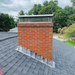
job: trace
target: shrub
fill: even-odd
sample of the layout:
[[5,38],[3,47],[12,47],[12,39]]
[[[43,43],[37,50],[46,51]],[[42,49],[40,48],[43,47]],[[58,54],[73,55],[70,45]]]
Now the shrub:
[[65,29],[66,31],[67,27],[63,27],[60,32],[60,34],[65,34]]
[[61,28],[59,28],[58,31],[59,34],[61,32]]
[[75,24],[71,24],[73,25],[69,26],[67,30],[65,30],[65,32],[64,37],[68,38],[72,38],[70,39],[75,40]]
[[0,31],[10,31],[8,30],[15,27],[15,22],[13,17],[8,15],[8,14],[1,13],[0,16]]

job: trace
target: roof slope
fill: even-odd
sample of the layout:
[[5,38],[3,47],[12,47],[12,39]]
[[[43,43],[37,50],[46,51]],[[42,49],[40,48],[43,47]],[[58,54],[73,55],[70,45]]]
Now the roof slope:
[[62,42],[55,39],[53,39],[53,62],[54,60],[56,64],[56,68],[52,69],[54,68],[51,68],[48,66],[30,57],[19,52],[15,50],[18,44],[18,37],[12,37],[14,38],[5,39],[1,41],[0,42],[0,68],[2,69],[3,73],[3,75],[75,75],[75,66],[74,68],[75,64],[75,48],[73,48],[73,47]]
[[8,39],[14,37],[18,36],[17,32],[0,32],[0,41],[4,40],[8,38]]

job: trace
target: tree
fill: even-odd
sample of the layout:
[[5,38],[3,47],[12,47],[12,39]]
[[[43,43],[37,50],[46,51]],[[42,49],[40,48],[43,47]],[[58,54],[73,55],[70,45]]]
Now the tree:
[[30,9],[27,14],[30,15],[34,14],[33,13],[33,9]]
[[15,18],[14,20],[13,16],[9,16],[9,18],[10,22],[9,20],[10,26],[9,25],[10,29],[15,27]]
[[66,17],[62,16],[65,14],[62,13],[62,9],[57,9],[59,10],[55,10],[57,11],[53,13],[54,15],[53,19],[54,27],[53,26],[54,32],[58,32],[58,29],[64,27],[66,24]]
[[58,34],[59,39],[61,34],[65,34],[65,30],[67,30],[67,27],[63,27],[62,30],[60,27],[58,30],[59,36]]
[[42,4],[45,6],[47,6],[48,5],[48,1],[47,0]]
[[63,27],[60,32],[60,34],[65,34],[65,29],[66,31],[67,27]]
[[52,14],[52,13],[54,10],[52,6],[49,5],[44,7],[39,11],[39,14]]
[[54,1],[52,0],[50,0],[49,5],[54,5]]
[[72,23],[75,23],[75,14],[71,14],[73,15],[70,15],[68,20],[69,20],[68,24],[70,21],[70,25],[72,25]]
[[75,40],[75,24],[71,24],[73,25],[69,26],[67,30],[65,30],[65,32],[64,37],[67,38],[72,38],[70,39]]
[[[74,7],[66,6],[62,9],[62,8],[58,6],[58,0],[51,0],[48,2],[47,0],[43,3],[43,7],[41,4],[34,4],[34,6],[28,13],[28,14],[32,14],[36,15],[41,14],[53,14],[54,15],[53,20],[53,25],[54,23],[53,30],[54,32],[58,32],[58,29],[61,28],[66,27],[64,26],[69,27],[71,25],[73,24],[71,23],[75,23],[75,8]],[[73,3],[75,0],[72,0]]]
[[13,17],[8,15],[8,14],[1,13],[0,16],[0,31],[10,31],[8,30],[15,27],[15,22]]
[[21,10],[18,15],[25,15],[24,11],[22,10]]
[[41,9],[42,8],[41,4],[36,5],[38,4],[34,4],[33,10],[33,14],[36,15],[40,14],[38,13]]
[[42,9],[42,5],[40,4],[37,5],[38,12]]
[[[57,0],[55,0],[55,3],[53,0],[51,0],[48,4],[47,6],[43,6],[42,8],[39,12],[39,14],[51,14],[56,11],[56,10],[60,8],[61,7],[57,6],[58,2]],[[57,1],[57,4],[56,2]]]
[[37,6],[39,5],[35,4],[34,5],[33,10],[33,14],[36,15],[38,14],[38,11]]
[[59,28],[58,31],[59,34],[61,32],[61,28]]
[[15,26],[17,26],[17,24],[19,21],[19,19],[16,19],[15,22]]
[[54,4],[58,5],[58,1],[56,0],[54,0]]
[[[62,28],[66,26],[69,27],[71,24],[72,26],[72,23],[75,19],[74,20],[74,15],[73,15],[75,11],[75,9],[69,6],[65,6],[65,8],[63,9],[58,9],[54,12],[53,13],[54,15],[53,20],[54,26],[54,30],[52,31],[57,32],[59,28]],[[72,21],[72,19],[73,19],[73,20]]]
[[64,15],[67,15],[65,16],[69,15],[68,16],[70,15],[73,14],[75,10],[71,7],[69,6],[65,6],[65,8],[63,10]]
[[41,10],[42,6],[41,4],[36,5],[38,4],[34,4],[33,8],[32,9],[28,11],[28,15],[33,15],[31,14],[38,15],[40,13],[37,13]]
[[75,8],[75,0],[71,0],[73,8],[74,6]]
[[30,10],[29,10],[27,14],[30,15],[34,14],[33,13],[33,9],[32,9]]

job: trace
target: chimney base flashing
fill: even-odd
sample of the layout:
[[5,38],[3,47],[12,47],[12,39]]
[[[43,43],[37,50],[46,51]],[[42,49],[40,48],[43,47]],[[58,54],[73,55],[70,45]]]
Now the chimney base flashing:
[[46,59],[40,55],[37,54],[36,56],[36,52],[35,54],[32,50],[31,52],[30,49],[26,49],[26,47],[18,46],[16,50],[20,52],[33,58],[49,66],[52,68],[55,68],[55,62],[54,61],[50,61],[47,59]]

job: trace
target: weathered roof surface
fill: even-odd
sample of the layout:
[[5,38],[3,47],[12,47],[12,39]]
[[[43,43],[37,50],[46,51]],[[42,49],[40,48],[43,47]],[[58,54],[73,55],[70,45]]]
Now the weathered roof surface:
[[0,40],[4,40],[5,39],[14,37],[18,36],[17,32],[0,32]]
[[[56,64],[56,68],[51,68],[48,66],[30,57],[19,52],[15,50],[18,44],[18,37],[12,37],[14,38],[5,39],[1,41],[0,42],[0,67],[3,72],[3,75],[75,75],[75,66],[74,68],[75,64],[75,48],[73,48],[73,47],[62,42],[55,39],[53,39],[53,62],[54,60]],[[1,34],[0,36],[1,38]]]

